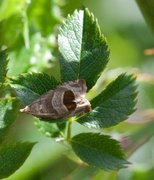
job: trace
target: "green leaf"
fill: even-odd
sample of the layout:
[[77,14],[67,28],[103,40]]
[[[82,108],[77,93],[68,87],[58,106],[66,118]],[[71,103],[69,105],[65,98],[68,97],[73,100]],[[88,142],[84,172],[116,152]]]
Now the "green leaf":
[[35,100],[41,95],[52,89],[53,89],[59,84],[55,79],[55,78],[51,76],[51,77],[46,74],[40,73],[29,73],[20,76],[16,79],[12,79],[12,83],[11,85],[15,90],[22,106],[24,106],[30,103]]
[[28,74],[24,74],[20,76],[16,79],[13,79],[13,84],[18,84],[23,86],[27,88],[40,95],[41,95],[46,92],[50,90],[55,88],[57,86],[57,82],[53,76],[51,76],[51,77],[44,73],[26,73]]
[[103,91],[95,98],[91,101],[92,108],[92,112],[81,117],[77,120],[80,123],[85,125],[89,127],[101,128],[102,127],[109,127],[115,125],[128,118],[129,115],[134,112],[134,108],[136,103],[136,95],[137,95],[136,91],[135,78],[131,75],[129,75],[121,74],[118,78],[109,84],[104,91]]
[[86,79],[88,89],[92,88],[96,82],[106,65],[108,61],[109,56],[109,52],[107,44],[105,37],[101,33],[100,28],[97,21],[94,17],[93,14],[88,11],[88,9],[83,10],[75,11],[73,15],[68,17],[62,28],[60,29],[60,33],[58,37],[59,48],[60,52],[60,59],[61,77],[64,82],[77,79]]
[[24,107],[32,102],[38,98],[39,98],[39,95],[34,92],[31,90],[27,88],[22,86],[22,85],[15,84],[11,84],[12,88],[16,91],[17,97],[20,102],[21,107]]
[[9,97],[5,98],[0,98],[0,143],[1,143],[5,140],[5,136],[11,126],[15,120],[17,116],[18,108],[18,103],[16,99],[17,98],[12,97]]
[[75,136],[71,139],[71,144],[73,149],[78,156],[84,161],[90,165],[95,166],[99,168],[101,168],[105,170],[115,170],[120,168],[124,168],[128,163],[124,158],[124,157],[123,153],[119,144],[116,140],[111,139],[110,136],[104,135],[102,135],[98,133],[82,133]]
[[46,135],[48,137],[55,137],[59,136],[60,132],[60,130],[57,125],[56,123],[51,123],[38,120],[36,120],[35,123],[36,126],[41,133]]
[[7,67],[8,61],[6,49],[5,51],[1,51],[0,54],[0,83],[4,83],[5,82],[5,78],[7,73]]
[[12,174],[13,173],[19,168],[20,168],[29,155],[35,143],[23,142],[25,143],[18,142],[18,143],[10,145],[5,145],[4,147],[0,149],[0,178],[5,178]]

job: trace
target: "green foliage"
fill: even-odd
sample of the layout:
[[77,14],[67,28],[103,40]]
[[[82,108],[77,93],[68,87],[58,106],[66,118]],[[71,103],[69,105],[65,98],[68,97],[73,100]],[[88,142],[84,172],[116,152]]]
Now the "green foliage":
[[36,119],[35,124],[39,131],[48,137],[58,137],[60,134],[60,130],[57,124],[55,123],[51,123],[38,120],[37,121]]
[[7,57],[7,53],[5,50],[4,52],[0,52],[0,84],[5,82],[5,79],[7,71],[7,66],[8,62]]
[[104,36],[102,35],[97,21],[94,17],[92,13],[91,13],[87,9],[83,10],[75,11],[73,15],[68,17],[62,28],[60,29],[60,33],[58,37],[58,41],[60,53],[60,61],[61,75],[64,82],[77,79],[86,79],[88,89],[91,89],[95,84],[101,73],[105,67],[108,61],[109,56],[109,52],[106,40]]
[[[24,45],[23,39],[19,39],[20,43],[19,43],[15,46],[19,46],[18,50],[14,51],[11,51],[10,54],[11,61],[9,63],[9,69],[8,73],[12,76],[12,75],[16,76],[24,72],[32,71],[37,72],[41,72],[45,69],[48,69],[52,67],[53,66],[54,54],[53,46],[55,46],[55,39],[54,35],[52,35],[48,37],[43,37],[40,33],[36,32],[35,34],[32,34],[27,38],[25,40],[25,45]],[[52,43],[50,39],[52,39],[53,42]],[[25,46],[30,46],[25,48]],[[13,65],[16,64],[16,66]]]
[[44,73],[31,73],[29,74],[25,74],[20,76],[16,79],[13,79],[13,84],[18,84],[23,86],[35,92],[36,94],[41,95],[46,92],[50,90],[50,89],[54,89],[58,84],[58,83],[52,75],[51,77]]
[[10,128],[10,127],[15,120],[17,116],[18,108],[18,103],[16,99],[17,98],[11,97],[7,97],[5,98],[0,98],[0,144],[5,140],[5,136],[8,131]]
[[[60,83],[78,79],[85,79],[88,87],[88,91],[93,88],[105,67],[109,59],[109,50],[106,39],[102,34],[97,21],[92,13],[91,14],[88,9],[76,10],[72,15],[67,18],[60,30],[58,41],[60,56],[59,62],[61,79],[59,83],[53,76],[42,73],[31,73],[21,74],[17,77],[8,77],[7,82],[16,93],[16,97],[12,96],[12,94],[8,97],[3,96],[0,100],[1,121],[0,132],[2,135],[0,138],[4,136],[4,132],[7,131],[14,120],[19,109],[16,98],[17,98],[23,107],[29,104],[35,100],[41,95],[57,87]],[[92,112],[82,116],[71,118],[67,121],[67,127],[66,122],[62,122],[58,120],[53,123],[45,122],[38,120],[35,123],[39,131],[49,137],[61,137],[73,146],[72,147],[76,154],[84,161],[90,165],[107,170],[116,170],[125,167],[128,162],[125,159],[122,151],[118,142],[109,136],[98,133],[82,133],[75,136],[71,137],[72,120],[76,121],[83,125],[97,128],[100,132],[102,127],[109,127],[117,124],[125,120],[134,110],[136,94],[135,78],[131,75],[122,74],[112,82],[97,96],[91,100]],[[36,54],[39,54],[38,49],[36,47],[36,40],[33,45],[32,41],[29,42],[29,38],[35,37],[36,33],[29,35],[30,26],[27,24],[34,22],[34,31],[40,30],[43,36],[49,36],[50,28],[54,27],[58,20],[50,11],[51,5],[53,8],[53,1],[43,1],[39,0],[36,4],[34,0],[30,5],[26,5],[22,15],[24,19],[23,32],[25,47],[22,46],[19,51],[10,53],[14,59],[8,67],[12,69],[14,65],[22,68],[16,73],[18,74],[24,71],[28,71],[32,66],[30,66],[30,58],[34,52],[28,47],[30,46],[37,49]],[[35,143],[17,143],[14,145],[4,145],[0,151],[0,177],[7,177],[19,168],[28,156],[34,144]],[[1,52],[0,61],[2,61],[0,68],[0,75],[2,84],[5,80],[7,71],[7,60],[6,51]],[[14,63],[19,55],[20,59],[25,58],[22,62]],[[39,56],[38,61],[43,59],[44,56]],[[5,15],[6,17],[10,17],[11,12]],[[46,44],[45,44],[45,50],[50,47]],[[14,15],[18,14],[18,10],[15,14],[14,10],[12,13]],[[39,41],[39,49],[40,47],[42,41]],[[25,59],[27,60],[25,64],[23,63]],[[40,66],[44,65],[41,61]]]
[[[33,22],[43,35],[47,35],[51,33],[51,32],[57,23],[58,24],[60,22],[59,15],[60,17],[60,12],[58,7],[57,6],[56,1],[48,0],[43,0],[45,1],[39,0],[35,1],[32,1],[28,7],[27,11],[29,22],[33,21]],[[54,10],[56,9],[56,11],[54,14]]]
[[[109,53],[107,44],[105,38],[101,34],[100,29],[97,22],[89,11],[87,9],[83,10],[75,11],[73,15],[68,17],[68,18],[60,31],[59,38],[60,59],[61,77],[62,81],[66,81],[83,78],[87,83],[88,89],[91,89],[95,84],[102,71],[105,67],[108,60]],[[103,91],[91,101],[93,111],[90,113],[81,117],[77,118],[77,121],[84,125],[88,125],[88,127],[94,127],[99,128],[112,126],[126,119],[134,110],[136,94],[136,87],[134,84],[134,77],[122,74]],[[33,73],[19,76],[18,78],[12,80],[12,86],[16,91],[22,105],[30,103],[38,97],[35,95],[41,95],[51,89],[53,89],[59,84],[54,78],[44,74]],[[97,151],[96,157],[83,157],[78,152],[78,148],[76,148],[74,139],[70,141],[73,143],[73,148],[81,158],[90,164],[106,169],[114,169],[122,167],[124,163],[126,163],[121,153],[120,147],[112,140],[107,139],[111,143],[115,153],[120,152],[114,155],[118,158],[113,158],[112,150],[109,157],[102,154],[102,161],[98,160],[99,155]],[[59,134],[59,129],[55,124],[51,125],[48,123],[36,122],[37,126],[45,135],[54,136]],[[79,141],[83,138],[85,142],[87,137],[85,133]],[[97,136],[99,137],[96,142],[101,141],[102,136]],[[108,160],[107,164],[102,163],[103,159],[105,159],[105,163]],[[90,151],[90,145],[86,150]],[[25,97],[28,97],[25,102]]]
[[[22,15],[26,1],[24,0],[1,0],[0,5],[0,38],[1,36],[0,43],[0,47],[7,46],[8,46],[10,47],[14,45],[21,34],[22,32],[23,24],[22,19]],[[13,34],[13,39],[12,37]]]
[[11,97],[12,95],[14,96],[14,94],[12,90],[11,90],[9,86],[5,85],[4,84],[7,72],[7,69],[8,59],[6,50],[2,52],[0,52],[0,88],[0,145],[5,139],[5,137],[12,124],[15,120],[17,116],[18,106],[18,102],[16,98],[15,97]]
[[[46,92],[50,90],[50,89],[54,89],[59,83],[57,82],[53,76],[51,76],[51,77],[46,74],[42,73],[29,73],[25,74],[24,74],[15,79],[12,79],[12,86],[16,92],[17,94],[17,96],[20,101],[22,106],[23,106],[27,105],[33,101],[41,95]],[[25,98],[26,97],[28,98]]]
[[13,173],[22,165],[29,155],[35,143],[23,142],[25,143],[19,142],[15,144],[11,144],[3,146],[0,150],[0,178],[5,178],[12,174]]
[[0,3],[0,49],[9,48],[9,57],[11,57],[11,61],[9,63],[8,70],[8,74],[11,76],[18,75],[22,73],[25,73],[29,71],[42,72],[49,69],[53,66],[53,62],[56,58],[57,49],[56,36],[56,30],[55,26],[61,21],[60,15],[59,2],[54,0],[49,0],[41,1],[43,0],[34,1],[36,0],[31,1],[23,0],[1,0]]
[[[2,21],[4,19],[11,17],[11,16],[20,12],[22,12],[22,8],[24,7],[26,1],[24,0],[3,0],[1,1],[0,12],[0,21]],[[11,7],[11,8],[9,7],[10,5]]]
[[[9,131],[11,126],[16,119],[17,118],[17,114],[19,110],[19,105],[17,100],[14,96],[15,94],[13,90],[6,84],[1,85],[0,94],[0,146],[1,144],[0,151],[0,178],[4,178],[7,177],[16,171],[24,162],[30,153],[31,150],[34,144],[35,143],[25,143],[7,144],[6,146],[6,136]],[[4,83],[6,77],[7,71],[7,67],[8,59],[6,53],[6,51],[2,51],[1,53],[0,51],[0,62],[1,60],[0,73],[1,83]]]
[[77,120],[80,123],[85,125],[89,127],[101,128],[102,127],[109,127],[115,125],[128,118],[128,115],[132,114],[134,111],[134,107],[136,103],[135,99],[137,94],[136,91],[135,80],[136,79],[131,76],[133,75],[128,75],[122,74],[115,80],[108,85],[104,91],[103,91],[96,97],[91,101],[92,108],[92,112],[88,114],[83,116]]
[[110,138],[110,136],[104,135],[102,135],[98,133],[83,133],[75,136],[71,139],[71,144],[73,149],[78,156],[84,161],[91,165],[107,170],[112,169],[112,170],[115,169],[123,168],[128,163],[124,158],[124,156],[119,144],[118,143],[117,141]]
[[[42,32],[40,33],[44,36],[48,36],[52,32],[50,31],[54,31],[55,26],[60,22],[60,10],[57,2],[53,0],[43,0],[45,1],[40,0],[36,1],[34,0],[30,2],[25,0],[1,0],[0,5],[0,37],[1,35],[0,43],[0,47],[4,45],[15,48],[21,48],[19,42],[22,43],[24,39],[26,45],[28,48],[27,44],[29,40],[29,36],[33,34],[35,33],[33,32]],[[12,33],[14,36],[14,38],[12,38]],[[21,36],[23,35],[24,37]],[[23,43],[22,46],[23,48]]]

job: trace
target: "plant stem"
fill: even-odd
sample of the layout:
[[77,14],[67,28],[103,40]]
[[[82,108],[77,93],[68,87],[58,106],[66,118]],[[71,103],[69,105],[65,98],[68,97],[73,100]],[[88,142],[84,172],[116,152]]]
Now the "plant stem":
[[72,117],[68,119],[68,123],[67,132],[67,141],[70,142],[71,136],[71,125],[74,119],[73,117]]

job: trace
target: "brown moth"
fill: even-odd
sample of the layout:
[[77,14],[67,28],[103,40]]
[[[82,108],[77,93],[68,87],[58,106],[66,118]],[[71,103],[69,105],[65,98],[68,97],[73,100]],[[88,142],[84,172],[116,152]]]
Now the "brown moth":
[[49,91],[27,106],[23,109],[19,110],[22,112],[28,113],[40,118],[45,119],[53,119],[66,118],[74,116],[83,114],[91,111],[91,105],[89,101],[87,100],[85,96],[87,88],[85,80],[74,80],[76,81],[71,81],[58,86],[56,89],[52,90]]

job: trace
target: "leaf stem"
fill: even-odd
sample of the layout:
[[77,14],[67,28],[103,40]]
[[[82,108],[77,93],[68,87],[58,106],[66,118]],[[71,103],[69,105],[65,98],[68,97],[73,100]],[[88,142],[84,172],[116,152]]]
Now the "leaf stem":
[[67,132],[67,138],[66,138],[68,142],[70,142],[71,136],[71,127],[72,123],[74,120],[74,118],[72,117],[68,119],[68,123]]

